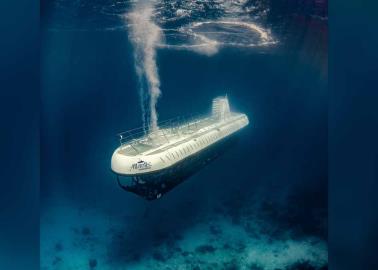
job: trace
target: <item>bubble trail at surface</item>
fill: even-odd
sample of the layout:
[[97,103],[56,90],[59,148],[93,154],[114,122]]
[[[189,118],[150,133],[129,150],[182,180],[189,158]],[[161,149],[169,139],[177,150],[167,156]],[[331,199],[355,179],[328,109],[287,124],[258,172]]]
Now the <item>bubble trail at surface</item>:
[[[247,48],[256,47],[264,47],[277,44],[277,40],[273,38],[269,30],[262,27],[252,22],[246,22],[234,20],[218,20],[216,21],[209,21],[195,22],[177,29],[164,29],[172,32],[171,36],[177,36],[181,35],[187,37],[187,41],[180,44],[168,44],[170,43],[159,44],[159,47],[171,49],[185,49],[210,56],[218,53],[220,48],[225,47]],[[228,40],[229,36],[233,38],[232,40]]]

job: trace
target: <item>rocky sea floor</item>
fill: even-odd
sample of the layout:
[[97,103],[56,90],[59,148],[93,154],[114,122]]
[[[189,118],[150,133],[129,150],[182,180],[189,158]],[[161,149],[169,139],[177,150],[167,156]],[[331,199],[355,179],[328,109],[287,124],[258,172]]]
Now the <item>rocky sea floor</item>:
[[289,209],[283,208],[274,202],[257,200],[248,204],[241,200],[236,199],[222,202],[210,210],[199,211],[188,202],[171,209],[156,209],[146,203],[146,208],[138,214],[133,213],[111,214],[99,208],[80,206],[67,200],[49,204],[49,208],[41,213],[41,270],[119,269],[210,270],[321,270],[328,269],[328,250],[326,238],[326,218],[320,209],[312,209],[313,214],[311,220],[300,216],[303,214],[295,204]]

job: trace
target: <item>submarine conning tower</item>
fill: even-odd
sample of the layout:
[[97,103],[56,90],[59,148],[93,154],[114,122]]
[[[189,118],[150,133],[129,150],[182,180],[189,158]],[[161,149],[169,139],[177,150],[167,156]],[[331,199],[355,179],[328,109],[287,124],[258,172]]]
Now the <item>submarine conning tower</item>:
[[230,115],[231,113],[229,105],[228,98],[226,97],[218,97],[214,99],[213,98],[212,109],[212,117],[215,119],[219,120],[219,121],[227,119]]
[[149,132],[141,128],[119,133],[120,146],[114,151],[111,162],[111,169],[116,174],[119,185],[124,189],[142,196],[150,200],[158,198],[197,171],[220,154],[219,149],[223,149],[222,145],[231,138],[233,134],[249,124],[249,120],[245,114],[231,111],[227,96],[213,99],[211,114],[207,115],[187,118],[180,117],[159,123],[159,129]]

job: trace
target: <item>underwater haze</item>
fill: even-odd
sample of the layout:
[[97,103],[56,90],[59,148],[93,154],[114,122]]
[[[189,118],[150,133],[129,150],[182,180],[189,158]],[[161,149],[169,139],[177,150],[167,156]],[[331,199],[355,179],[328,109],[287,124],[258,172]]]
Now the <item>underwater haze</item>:
[[[55,0],[41,2],[41,104],[41,270],[119,269],[210,270],[271,270],[328,269],[327,216],[328,177],[327,142],[328,71],[327,38],[328,24],[326,0],[293,1],[278,0],[200,1],[168,1]],[[116,133],[144,125],[148,128],[156,128],[159,121],[178,116],[210,112],[212,98],[227,94],[232,109],[249,115],[250,124],[241,131],[238,143],[216,160],[158,200],[149,201],[120,189],[110,168],[111,155],[119,145]]]

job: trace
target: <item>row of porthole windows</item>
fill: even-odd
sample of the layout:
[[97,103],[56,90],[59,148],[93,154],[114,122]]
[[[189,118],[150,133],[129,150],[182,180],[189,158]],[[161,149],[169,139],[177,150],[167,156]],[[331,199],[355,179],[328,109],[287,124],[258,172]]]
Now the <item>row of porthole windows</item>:
[[[172,160],[171,157],[174,159],[178,159],[180,156],[181,153],[181,157],[185,155],[190,154],[190,148],[193,152],[194,151],[196,146],[198,148],[199,148],[207,143],[208,145],[211,141],[212,142],[219,138],[221,136],[215,135],[212,135],[208,136],[203,139],[199,140],[200,141],[195,140],[194,145],[195,146],[194,148],[192,144],[183,148],[183,150],[181,149],[177,151],[170,153],[166,155],[166,159],[170,161]],[[164,164],[165,162],[164,158],[160,157],[161,160]],[[229,131],[226,131],[226,135],[228,132]]]
[[[170,162],[172,157],[172,159],[177,159],[181,156],[182,157],[186,155],[191,153],[190,149],[191,146],[193,152],[195,150],[191,144],[189,148],[189,146],[187,146],[181,149],[175,151],[168,154],[166,154],[166,157]],[[161,161],[165,163],[165,162],[164,158],[160,157]]]

